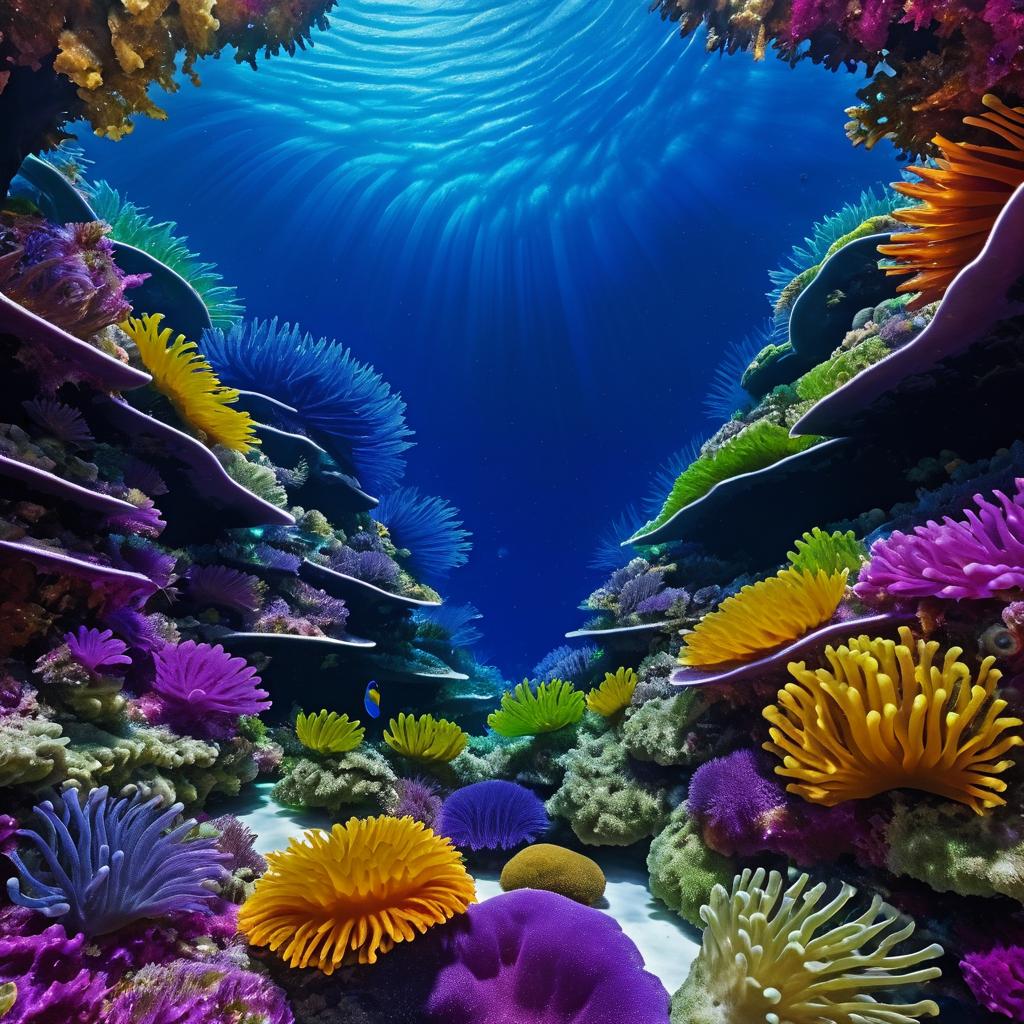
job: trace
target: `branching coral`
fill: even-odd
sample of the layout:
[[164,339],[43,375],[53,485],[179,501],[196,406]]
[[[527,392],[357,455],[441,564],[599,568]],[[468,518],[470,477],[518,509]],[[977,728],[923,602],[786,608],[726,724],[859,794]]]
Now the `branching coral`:
[[815,527],[795,542],[795,551],[787,552],[787,558],[793,568],[799,571],[813,573],[824,572],[830,575],[846,569],[852,574],[857,572],[862,564],[866,553],[864,546],[858,541],[853,531],[842,532],[836,531],[829,533]]
[[248,413],[231,408],[238,398],[238,391],[223,385],[194,342],[187,341],[180,333],[172,340],[171,328],[161,328],[162,314],[146,315],[139,318],[130,317],[120,325],[135,344],[143,363],[152,376],[154,386],[171,401],[182,420],[203,435],[210,444],[220,444],[230,449],[244,453],[259,443],[253,431],[253,422]]
[[506,863],[500,875],[500,885],[505,892],[525,888],[553,892],[588,906],[595,904],[604,896],[607,880],[599,865],[590,858],[564,847],[538,842],[519,852]]
[[83,805],[76,791],[64,792],[58,811],[49,800],[34,808],[44,825],[44,835],[29,830],[18,833],[32,842],[42,860],[42,869],[30,870],[17,853],[10,855],[20,877],[7,884],[11,901],[39,911],[47,917],[62,917],[70,929],[98,936],[137,920],[181,912],[209,913],[213,894],[204,885],[220,876],[223,858],[211,840],[185,838],[195,823],[189,820],[170,829],[182,810],[180,803],[161,810],[161,800],[114,800],[105,787],[92,791]]
[[527,679],[517,685],[511,693],[506,693],[502,696],[500,709],[490,714],[487,720],[488,726],[500,735],[508,737],[536,735],[556,731],[580,720],[584,712],[585,700],[583,693],[575,689],[571,683],[558,679],[552,679],[533,688]]
[[496,779],[475,783],[457,790],[444,801],[438,822],[438,833],[449,837],[458,848],[474,850],[512,849],[526,842],[531,842],[540,834],[547,830],[550,824],[542,801],[530,790],[515,783]]
[[991,656],[980,664],[975,680],[960,658],[963,649],[951,646],[936,665],[939,643],[914,640],[909,628],[900,627],[900,642],[859,637],[838,648],[826,647],[825,655],[830,667],[811,672],[802,661],[788,666],[794,680],[779,692],[779,705],[768,706],[763,715],[772,725],[766,749],[783,760],[776,773],[794,781],[786,788],[806,799],[829,806],[899,788],[921,789],[965,804],[981,814],[1006,803],[1001,795],[1007,784],[998,777],[1014,764],[1002,756],[1024,742],[1017,730],[1023,723],[1019,718],[1001,717],[1007,701],[994,696],[1000,675]]
[[944,516],[942,523],[931,521],[916,527],[911,535],[897,531],[872,545],[868,563],[862,571],[854,592],[862,599],[876,601],[888,595],[898,598],[938,597],[948,599],[985,599],[1024,586],[1024,480],[1018,478],[1016,491],[1012,499],[1001,491],[993,491],[995,501],[976,493],[977,512],[965,508],[963,521]]
[[400,712],[398,719],[391,719],[388,729],[384,731],[383,737],[388,746],[402,756],[425,763],[447,763],[459,755],[465,748],[469,736],[457,724],[444,719],[436,719],[427,713],[418,717]]
[[375,817],[335,825],[329,834],[314,830],[292,839],[287,849],[268,855],[269,867],[239,914],[239,929],[253,945],[268,946],[293,967],[316,966],[328,976],[344,963],[375,963],[380,955],[465,911],[475,899],[475,887],[452,844],[410,818]]
[[614,674],[606,672],[604,680],[597,686],[591,689],[586,696],[586,705],[588,709],[606,717],[612,717],[619,714],[629,705],[638,682],[638,677],[632,668],[620,667]]
[[951,141],[939,135],[933,142],[941,153],[936,166],[920,166],[909,169],[922,181],[918,183],[898,182],[893,187],[902,194],[921,201],[921,205],[895,212],[895,217],[916,231],[893,234],[890,243],[879,247],[879,252],[896,260],[885,272],[890,275],[912,276],[897,287],[900,293],[917,293],[907,307],[913,310],[940,299],[955,276],[981,252],[993,224],[1015,190],[1024,183],[1024,107],[1009,108],[993,95],[984,95],[981,102],[990,109],[978,117],[965,117],[964,124],[984,131],[1003,141],[986,145]]
[[300,712],[296,719],[295,729],[297,737],[304,747],[317,753],[328,755],[344,753],[353,750],[361,744],[365,735],[365,730],[358,721],[350,721],[347,715],[341,715],[324,709],[317,713],[308,715]]
[[781,571],[775,576],[744,587],[721,603],[718,609],[705,616],[685,638],[685,645],[680,653],[680,661],[684,666],[701,667],[752,660],[760,655],[801,637],[829,620],[835,612],[845,592],[847,570],[831,573],[802,571],[791,568]]
[[806,873],[787,886],[779,872],[758,869],[737,874],[730,890],[717,884],[700,916],[706,923],[701,950],[686,982],[673,1001],[673,1019],[702,1024],[727,1020],[774,1020],[805,1024],[826,1020],[840,1024],[911,1024],[921,1016],[938,1016],[939,1008],[931,999],[910,1003],[879,1003],[871,991],[919,984],[941,976],[939,967],[921,966],[944,953],[937,944],[906,952],[897,951],[914,932],[914,922],[900,923],[899,913],[875,896],[867,909],[859,913],[846,910],[858,891],[846,883],[826,902],[827,884],[810,885]]
[[445,576],[453,569],[466,563],[471,548],[470,533],[464,528],[457,509],[441,498],[424,496],[415,487],[401,487],[385,495],[372,513],[374,519],[386,526],[391,540],[397,548],[408,552],[408,556],[399,556],[417,576],[430,580]]

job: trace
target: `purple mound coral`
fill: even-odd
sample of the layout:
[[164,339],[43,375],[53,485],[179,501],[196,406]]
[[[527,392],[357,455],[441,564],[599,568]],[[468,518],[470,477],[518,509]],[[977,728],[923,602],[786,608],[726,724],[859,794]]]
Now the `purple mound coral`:
[[438,821],[439,832],[452,839],[456,846],[473,850],[511,849],[534,839],[548,829],[550,823],[542,800],[526,787],[510,782],[498,780],[489,780],[471,784],[452,793],[443,803]]
[[144,800],[139,794],[130,799],[110,799],[106,786],[91,791],[83,806],[76,790],[65,791],[57,808],[48,800],[33,809],[44,825],[44,834],[22,829],[17,834],[34,844],[42,864],[31,870],[16,852],[9,855],[20,877],[8,881],[8,891],[11,901],[50,918],[60,918],[69,930],[94,936],[109,933],[143,918],[158,918],[175,913],[212,913],[213,894],[205,884],[221,876],[223,859],[212,839],[185,840],[195,823],[191,819],[171,828],[183,808],[177,803],[161,811],[161,799]]
[[979,510],[964,509],[965,520],[958,521],[946,516],[941,523],[929,521],[909,535],[898,531],[872,545],[869,562],[862,570],[854,590],[860,599],[876,602],[886,597],[903,598],[937,597],[951,599],[989,599],[999,592],[1024,586],[1024,479],[1017,479],[1017,492],[1012,499],[999,490],[994,491],[995,502],[979,494],[974,497]]
[[255,669],[242,658],[232,657],[220,646],[187,641],[181,644],[164,646],[155,651],[155,676],[152,689],[159,701],[158,716],[173,727],[183,728],[194,735],[212,738],[226,738],[236,733],[238,719],[244,715],[257,715],[271,706],[267,691],[258,688],[261,681]]
[[960,965],[965,980],[976,1000],[990,1012],[1002,1014],[1016,1021],[1024,1020],[1024,948],[1017,946],[998,946],[987,951],[967,953]]
[[127,655],[127,647],[125,643],[114,636],[111,630],[100,630],[80,626],[76,633],[65,633],[64,640],[71,658],[93,675],[101,674],[99,670],[112,668],[116,666],[129,666],[133,663],[131,657]]
[[608,915],[551,892],[523,889],[502,894],[475,905],[432,939],[439,944],[441,965],[428,998],[423,1019],[430,1024],[521,1024],[525,1021],[542,1021],[548,1024],[668,1024],[669,997],[656,977],[645,971],[642,956],[617,923]]

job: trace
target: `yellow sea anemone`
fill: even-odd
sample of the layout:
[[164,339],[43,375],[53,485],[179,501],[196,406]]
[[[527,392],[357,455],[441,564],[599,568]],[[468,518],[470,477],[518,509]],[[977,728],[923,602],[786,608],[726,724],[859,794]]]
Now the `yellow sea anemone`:
[[858,891],[845,882],[830,900],[824,881],[808,889],[809,875],[801,874],[788,887],[779,873],[760,868],[735,876],[730,891],[717,883],[699,914],[706,925],[701,948],[687,980],[673,1001],[673,1017],[696,1024],[715,1022],[785,1022],[791,1024],[911,1024],[921,1016],[938,1016],[939,1006],[929,999],[909,1004],[878,1002],[870,993],[925,982],[941,975],[939,967],[921,965],[942,955],[942,947],[936,944],[904,952],[898,947],[914,933],[914,922],[901,923],[899,913],[875,895],[866,910],[845,912]]
[[239,912],[238,928],[251,944],[271,948],[293,968],[314,966],[330,976],[341,964],[371,964],[394,947],[463,912],[476,900],[474,883],[452,843],[410,817],[397,818],[382,816],[335,824],[329,834],[315,829],[291,840],[287,849],[268,854],[268,868]]
[[180,417],[194,429],[204,435],[210,444],[218,444],[243,453],[260,443],[253,432],[253,421],[248,413],[230,407],[238,398],[239,392],[222,384],[195,344],[179,334],[171,341],[171,328],[160,329],[162,314],[145,315],[140,318],[130,317],[119,326],[132,339],[147,370],[153,376],[153,385],[170,400]]
[[428,713],[418,717],[400,712],[397,719],[390,719],[389,728],[383,734],[384,741],[398,753],[411,759],[426,763],[449,763],[464,750],[468,740],[468,734],[456,724],[444,719],[436,719]]
[[498,734],[507,737],[529,736],[553,732],[578,721],[583,716],[585,704],[584,695],[573,687],[572,683],[558,679],[553,679],[532,688],[528,679],[517,685],[511,693],[506,693],[502,696],[500,709],[490,714],[487,720],[489,726]]
[[750,661],[761,655],[800,638],[832,617],[844,594],[848,570],[832,573],[803,571],[792,568],[781,571],[775,576],[744,587],[736,594],[724,600],[717,610],[706,615],[685,638],[685,644],[680,653],[681,664],[691,667],[709,667],[725,663]]
[[615,674],[606,673],[604,680],[596,687],[592,688],[586,695],[586,704],[587,708],[605,717],[611,717],[619,713],[629,705],[638,681],[638,677],[632,668],[620,667]]
[[999,758],[1024,741],[1014,730],[1023,724],[1019,718],[999,717],[1007,703],[994,695],[1000,675],[991,656],[982,661],[974,682],[959,647],[950,647],[937,665],[938,642],[914,641],[909,628],[899,629],[900,642],[863,637],[850,639],[845,646],[825,648],[830,669],[808,670],[803,662],[788,665],[794,680],[778,692],[779,705],[771,705],[762,712],[772,726],[765,749],[783,759],[775,773],[796,780],[786,788],[808,800],[828,806],[904,787],[926,791],[968,805],[979,815],[1006,802],[1000,795],[1007,785],[997,777],[1014,763]]
[[365,735],[365,730],[359,721],[350,721],[347,715],[340,715],[325,709],[316,714],[299,713],[296,720],[295,731],[300,742],[309,749],[318,753],[327,755],[338,754],[353,750],[361,744]]

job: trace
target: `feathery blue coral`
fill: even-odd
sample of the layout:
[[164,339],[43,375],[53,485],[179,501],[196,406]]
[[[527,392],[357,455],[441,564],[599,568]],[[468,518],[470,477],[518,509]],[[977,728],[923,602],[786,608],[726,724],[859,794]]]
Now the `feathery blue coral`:
[[396,548],[408,551],[408,556],[403,559],[417,576],[428,579],[446,576],[451,570],[465,564],[471,547],[470,534],[464,527],[457,509],[442,498],[422,495],[416,487],[401,487],[384,496],[372,513],[375,519],[387,527],[390,537]]

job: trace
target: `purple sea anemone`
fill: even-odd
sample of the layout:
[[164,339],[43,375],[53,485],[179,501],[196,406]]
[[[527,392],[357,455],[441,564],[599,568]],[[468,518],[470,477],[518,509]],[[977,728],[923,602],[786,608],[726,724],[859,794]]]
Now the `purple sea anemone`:
[[157,537],[165,529],[167,524],[161,517],[161,513],[155,506],[153,501],[147,497],[131,510],[108,517],[106,521],[107,528],[114,531],[140,535],[148,537]]
[[598,648],[592,644],[576,648],[566,645],[561,645],[548,653],[533,668],[533,677],[542,681],[558,678],[578,683],[582,683],[591,670],[591,665],[598,655]]
[[552,1024],[669,1024],[669,997],[658,979],[644,970],[643,957],[612,917],[551,892],[524,889],[505,893],[474,906],[427,941],[439,944],[441,965],[428,998],[423,1019],[428,1024],[521,1024],[532,1020]]
[[194,566],[187,572],[187,595],[194,604],[205,606],[210,605],[244,614],[258,612],[262,602],[262,584],[257,577],[220,565]]
[[898,531],[872,545],[869,562],[861,571],[854,592],[863,600],[876,601],[887,596],[898,598],[937,597],[951,599],[987,599],[999,592],[1024,586],[1024,480],[1018,478],[1016,494],[1012,499],[999,490],[993,492],[995,502],[978,493],[974,498],[979,510],[964,509],[965,520],[958,521],[946,516],[941,523],[929,521],[909,535]]
[[127,646],[123,641],[115,637],[110,629],[102,631],[80,625],[76,633],[66,633],[63,638],[71,658],[94,675],[102,674],[101,669],[123,665],[127,666],[132,664],[132,659],[127,654]]
[[372,550],[362,551],[355,551],[347,547],[343,547],[330,555],[330,568],[384,589],[394,587],[398,580],[400,569],[397,563],[384,552]]
[[163,551],[143,538],[136,536],[123,536],[115,534],[109,537],[105,546],[111,562],[115,567],[138,573],[153,581],[162,590],[168,588],[174,578],[177,560],[174,555]]
[[987,951],[969,953],[961,962],[960,966],[967,984],[977,1001],[989,1011],[1002,1014],[1016,1021],[1024,1020],[1024,948],[1017,946],[998,946]]
[[238,719],[243,715],[256,715],[272,706],[267,691],[259,689],[260,679],[255,669],[242,658],[232,657],[220,646],[187,641],[176,645],[166,645],[155,651],[155,678],[151,688],[162,704],[162,716],[172,727],[183,728],[195,735],[213,738],[228,738],[236,732]]
[[396,817],[410,816],[433,830],[437,830],[437,822],[442,806],[442,801],[435,786],[429,781],[419,778],[405,778],[397,780],[395,787],[398,798],[393,814]]
[[490,780],[472,784],[455,791],[443,803],[438,821],[439,833],[451,838],[457,847],[473,850],[511,849],[534,839],[549,828],[550,823],[542,800],[526,787],[507,781]]
[[207,823],[219,832],[216,842],[218,849],[226,856],[225,867],[230,872],[247,869],[257,876],[263,874],[267,868],[267,860],[255,850],[254,845],[258,836],[236,817],[229,814],[211,820]]
[[120,606],[104,613],[103,619],[106,624],[123,637],[131,648],[150,653],[160,648],[165,642],[160,630],[158,616],[148,616],[127,606]]
[[42,397],[21,403],[25,412],[34,423],[49,435],[66,444],[73,445],[90,445],[94,440],[83,417],[77,409],[49,397]]
[[187,912],[210,913],[214,895],[204,885],[224,873],[214,839],[184,840],[196,822],[189,820],[166,832],[181,813],[181,803],[160,810],[161,798],[146,801],[140,796],[118,800],[109,797],[106,786],[92,791],[82,806],[77,790],[63,792],[58,809],[48,800],[33,809],[44,825],[44,834],[22,829],[17,835],[32,842],[42,862],[39,868],[30,869],[16,852],[9,856],[20,876],[7,882],[11,901],[53,919],[59,917],[69,930],[94,936],[109,933],[137,920]]

